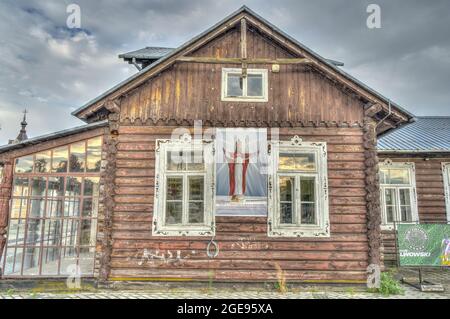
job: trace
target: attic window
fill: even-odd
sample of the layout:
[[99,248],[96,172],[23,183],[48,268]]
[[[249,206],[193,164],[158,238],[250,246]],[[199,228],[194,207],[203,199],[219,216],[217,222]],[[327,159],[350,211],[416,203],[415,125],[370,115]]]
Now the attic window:
[[224,68],[222,71],[222,101],[235,101],[258,102],[267,102],[268,91],[267,70],[265,69],[247,69],[247,76],[243,77],[242,74],[242,69],[238,68]]

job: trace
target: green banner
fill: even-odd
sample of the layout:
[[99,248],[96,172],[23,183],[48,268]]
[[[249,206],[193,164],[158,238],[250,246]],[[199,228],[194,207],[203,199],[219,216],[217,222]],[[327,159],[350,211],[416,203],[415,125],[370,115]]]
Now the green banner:
[[400,266],[450,266],[450,225],[446,224],[397,224],[397,236]]

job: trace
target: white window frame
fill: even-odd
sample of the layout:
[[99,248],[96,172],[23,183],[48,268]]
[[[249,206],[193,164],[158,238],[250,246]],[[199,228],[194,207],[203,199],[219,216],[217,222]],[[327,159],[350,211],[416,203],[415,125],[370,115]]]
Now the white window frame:
[[[395,226],[394,223],[387,223],[387,217],[385,195],[385,189],[395,189],[397,201],[396,204],[396,219],[398,219],[398,214],[400,214],[399,189],[410,189],[411,213],[412,222],[400,222],[403,223],[409,223],[413,224],[419,222],[418,207],[416,184],[415,171],[415,164],[412,162],[393,162],[389,159],[386,159],[385,161],[379,164],[380,173],[382,168],[389,169],[408,169],[410,178],[410,183],[406,185],[404,184],[383,184],[380,179],[380,188],[381,206],[382,220],[381,229],[386,230],[394,230]],[[396,221],[397,224],[401,221]]]
[[259,96],[247,96],[247,76],[243,82],[243,96],[239,97],[232,96],[234,97],[227,96],[227,90],[228,74],[242,74],[242,68],[222,68],[222,81],[221,100],[224,101],[249,102],[268,102],[268,69],[247,69],[247,74],[251,74],[262,75],[262,91],[263,95],[258,97]]
[[442,170],[444,185],[445,196],[446,208],[447,223],[450,223],[450,162],[445,162],[443,163],[442,164]]
[[[290,141],[274,141],[269,144],[269,157],[268,196],[268,237],[330,237],[329,205],[328,196],[327,152],[327,146],[326,142],[304,142],[298,136],[294,136]],[[316,224],[300,224],[299,220],[296,224],[281,224],[281,218],[279,194],[279,176],[293,176],[297,179],[302,176],[315,176],[316,206]],[[280,152],[285,153],[315,153],[316,171],[312,172],[304,171],[278,171],[279,155]],[[294,202],[300,202],[299,191],[295,190],[293,199],[294,205],[299,206]],[[298,206],[293,214],[299,215]]]
[[[215,220],[214,216],[215,204],[215,175],[214,152],[214,145],[213,141],[192,139],[189,134],[185,134],[179,139],[160,139],[156,140],[155,179],[154,205],[152,229],[153,236],[215,236]],[[183,224],[169,225],[165,225],[166,205],[166,179],[171,176],[183,176]],[[204,176],[204,194],[203,198],[204,208],[204,221],[200,224],[190,224],[186,222],[188,200],[186,183],[188,176]],[[166,166],[167,158],[167,152],[171,150],[179,151],[182,150],[189,152],[194,151],[203,151],[204,161],[204,171],[168,171]]]

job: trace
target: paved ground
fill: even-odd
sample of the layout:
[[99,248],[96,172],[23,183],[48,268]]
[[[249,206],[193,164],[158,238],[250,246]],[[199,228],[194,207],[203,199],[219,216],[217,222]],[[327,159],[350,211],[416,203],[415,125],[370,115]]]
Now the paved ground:
[[[383,296],[382,294],[365,292],[350,288],[330,289],[324,289],[324,287],[308,288],[293,288],[289,291],[285,293],[280,293],[271,291],[255,290],[242,291],[218,289],[193,289],[165,289],[146,291],[141,290],[137,291],[123,290],[99,290],[75,293],[68,292],[60,293],[35,292],[24,290],[17,291],[12,289],[4,290],[0,290],[0,299],[242,299],[246,298],[253,299],[383,299],[387,298],[392,299],[450,299],[450,271],[448,270],[430,271],[425,272],[425,279],[433,282],[442,283],[446,290],[442,293],[430,292],[422,292],[414,288],[407,285],[403,285],[404,293],[400,295]],[[417,272],[411,271],[403,271],[402,276],[407,276],[412,280],[417,277]]]

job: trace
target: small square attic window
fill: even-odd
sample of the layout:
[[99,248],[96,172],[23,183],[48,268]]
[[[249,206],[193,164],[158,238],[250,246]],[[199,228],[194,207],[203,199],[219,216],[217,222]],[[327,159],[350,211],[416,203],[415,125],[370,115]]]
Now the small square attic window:
[[268,73],[266,69],[247,69],[247,77],[242,77],[242,69],[238,68],[224,68],[222,71],[222,101],[234,101],[257,102],[268,102],[268,86],[267,75]]

